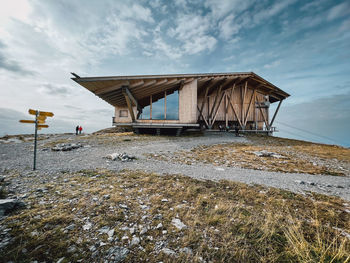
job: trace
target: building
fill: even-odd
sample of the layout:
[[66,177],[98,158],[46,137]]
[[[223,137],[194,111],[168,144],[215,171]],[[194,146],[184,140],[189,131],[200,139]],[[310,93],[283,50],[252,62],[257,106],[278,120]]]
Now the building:
[[[120,127],[131,127],[137,132],[143,129],[155,129],[159,135],[162,129],[176,129],[179,134],[183,129],[194,128],[216,129],[220,127],[230,127],[239,126],[242,131],[272,133],[274,130],[273,123],[283,100],[290,95],[251,71],[246,73],[224,73],[190,74],[150,75],[95,77],[79,77],[76,73],[72,79],[99,97],[115,107],[115,114],[112,125]],[[269,109],[270,103],[278,103],[276,110],[270,119]]]

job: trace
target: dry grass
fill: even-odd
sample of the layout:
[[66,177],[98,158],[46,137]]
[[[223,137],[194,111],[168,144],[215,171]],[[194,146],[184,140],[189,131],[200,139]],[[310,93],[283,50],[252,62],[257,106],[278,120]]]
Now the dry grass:
[[[211,163],[215,165],[222,165],[261,170],[284,172],[319,174],[335,175],[339,176],[350,175],[350,150],[339,146],[318,144],[295,140],[281,138],[262,136],[248,136],[249,143],[230,143],[207,146],[209,145],[198,146],[190,151],[182,151],[169,155],[149,155],[153,158],[165,160],[170,160],[191,164],[196,162]],[[280,154],[283,158],[265,157],[260,157],[253,153],[263,151],[263,150]]]
[[81,137],[80,139],[85,140],[89,143],[92,142],[101,145],[113,145],[123,143],[144,142],[153,141],[162,139],[162,137],[150,136],[152,135],[135,134],[132,132],[120,132],[118,133],[111,133],[97,134],[93,134],[86,136]]
[[[33,260],[52,262],[64,256],[67,261],[95,262],[103,259],[103,252],[113,245],[128,247],[128,242],[120,240],[125,234],[131,238],[130,232],[121,230],[123,226],[136,226],[136,236],[141,236],[141,248],[133,247],[124,262],[200,262],[202,258],[207,262],[347,262],[350,258],[350,239],[344,235],[350,232],[350,223],[349,204],[338,198],[314,194],[303,196],[286,191],[225,181],[217,182],[196,180],[187,177],[174,175],[160,176],[139,171],[125,171],[118,173],[106,171],[84,171],[74,174],[62,174],[50,183],[45,185],[49,192],[38,197],[34,190],[27,199],[30,208],[17,212],[2,222],[12,228],[11,233],[15,238],[14,243],[0,254],[3,261],[28,262]],[[101,235],[96,231],[104,225],[114,229],[118,240],[114,245],[107,241],[107,235]],[[106,246],[100,247],[101,255],[93,259],[89,247],[101,241],[106,242]],[[160,241],[164,242],[165,246],[177,252],[177,256],[167,256],[156,248]],[[179,231],[170,223],[176,216],[189,228]],[[151,226],[146,235],[139,235],[139,226]],[[81,227],[87,221],[93,222],[92,229],[84,232]],[[179,249],[185,247],[192,248],[193,254],[180,253]],[[76,252],[67,253],[67,248],[73,245],[77,247]],[[76,226],[72,231],[65,231],[66,227],[74,222]],[[43,187],[38,179],[33,188]],[[162,219],[151,219],[158,214],[162,214]],[[128,210],[120,208],[120,203],[128,206]],[[163,225],[162,229],[155,228],[161,221]],[[140,204],[147,205],[150,209],[142,209]],[[110,194],[109,199],[102,199],[105,194]],[[153,240],[149,240],[145,236],[152,236]],[[167,230],[167,234],[163,234],[161,230]],[[162,202],[165,197],[169,202]]]

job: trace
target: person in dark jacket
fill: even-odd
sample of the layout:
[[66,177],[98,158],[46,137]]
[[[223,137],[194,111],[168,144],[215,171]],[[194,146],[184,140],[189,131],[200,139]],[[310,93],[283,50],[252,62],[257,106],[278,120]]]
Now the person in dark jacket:
[[239,135],[239,127],[237,124],[235,127],[235,134],[237,138]]
[[76,135],[78,135],[79,130],[79,126],[80,125],[76,126]]

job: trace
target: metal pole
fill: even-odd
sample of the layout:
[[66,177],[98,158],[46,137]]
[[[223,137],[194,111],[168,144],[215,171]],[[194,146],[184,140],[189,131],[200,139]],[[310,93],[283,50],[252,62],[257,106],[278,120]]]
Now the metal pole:
[[38,111],[36,111],[35,127],[35,133],[34,148],[34,159],[33,170],[36,170],[36,159],[37,143],[37,128],[38,118],[37,120],[38,115]]

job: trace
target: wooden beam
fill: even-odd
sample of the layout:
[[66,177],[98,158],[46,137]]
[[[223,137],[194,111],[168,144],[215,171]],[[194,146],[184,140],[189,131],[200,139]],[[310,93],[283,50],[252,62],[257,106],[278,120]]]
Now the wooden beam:
[[270,123],[269,127],[272,127],[273,123],[278,112],[280,107],[283,100],[280,100],[278,105],[276,109],[272,119]]
[[244,116],[244,105],[245,99],[247,88],[247,80],[245,83],[244,91],[242,86],[241,93],[243,95],[242,97],[241,112],[241,119],[243,122]]
[[167,94],[165,90],[164,93],[164,118],[166,121],[167,107],[167,99],[166,101],[167,97]]
[[[209,125],[207,121],[204,117],[201,111],[200,114],[201,115],[203,120],[204,120],[206,127],[209,128]],[[198,104],[197,106],[198,111],[199,109]]]
[[225,95],[225,92],[223,92],[218,104],[218,105],[214,114],[214,116],[211,124],[212,126],[215,122],[217,116],[218,110],[221,104],[222,100]]
[[154,84],[158,81],[154,80],[148,80],[150,81],[146,81],[140,88],[145,88]]
[[230,80],[224,84],[223,83],[222,90],[226,90],[228,88],[232,86],[232,84],[236,83],[238,81],[236,80],[240,78],[239,77],[235,77],[237,78],[232,78],[234,79]]
[[150,97],[150,119],[152,119],[152,94]]
[[100,95],[106,93],[119,89],[123,86],[129,86],[129,81],[126,81],[119,83],[113,86],[106,87],[104,88],[98,89],[94,92],[96,95]]
[[234,83],[229,96],[228,94],[226,97],[225,115],[227,116],[225,116],[226,120],[225,121],[227,127],[228,125],[228,109],[231,102],[231,97],[232,99],[233,94],[236,84],[237,83]]
[[252,96],[251,96],[247,111],[246,110],[245,118],[243,124],[244,122],[244,126],[246,126],[247,121],[250,108],[252,104],[254,96],[255,96],[255,89],[253,89]]
[[265,115],[264,115],[261,107],[258,107],[260,111],[260,113],[261,113],[265,123],[267,130],[269,130],[269,125],[267,121],[266,122],[266,118]]
[[223,78],[221,79],[215,83],[215,82],[211,85],[208,92],[208,96],[209,96],[214,92],[217,87],[221,86],[225,82],[227,78]]
[[153,86],[153,87],[157,87],[164,84],[168,82],[168,80],[166,79],[162,79],[164,80],[157,81]]
[[128,87],[126,86],[124,86],[120,89],[122,89],[122,92],[124,96],[128,96],[129,98],[137,108],[138,110],[142,112],[142,108],[138,103],[134,96],[133,95],[130,91]]
[[210,120],[212,119],[212,115],[214,111],[215,107],[216,109],[216,104],[220,93],[221,93],[222,86],[221,85],[217,91],[217,94],[216,94],[214,102],[211,110],[209,115],[208,116],[210,125],[211,124],[212,124]]
[[[236,83],[234,83],[232,88],[231,91],[230,95],[229,95],[228,99],[230,102],[233,95],[234,90],[236,85]],[[228,112],[229,102],[226,107],[225,111]]]
[[205,81],[202,85],[198,86],[198,91],[197,96],[200,97],[201,97],[201,96],[204,90],[205,93],[207,89],[212,82],[213,80],[213,78],[208,79],[210,80]]
[[143,85],[144,85],[144,81],[142,80],[139,81],[132,84],[130,84],[130,88],[134,88],[139,87]]
[[242,123],[239,117],[238,116],[238,115],[235,110],[231,100],[229,102],[232,109],[242,129],[242,126],[243,128]]
[[135,122],[136,121],[132,106],[130,99],[127,95],[128,94],[124,94],[128,109],[132,119],[132,122]]
[[163,91],[167,89],[171,88],[179,83],[180,83],[181,80],[177,79],[178,80],[172,80],[167,82],[162,85],[156,85],[150,86],[146,89],[139,89],[135,90],[135,95],[138,96],[142,96],[144,93],[147,97],[146,93],[153,93]]
[[228,124],[228,104],[227,97],[228,97],[226,93],[226,90],[225,92],[225,99],[224,104],[225,102],[224,106],[225,110],[225,125],[227,128]]
[[188,78],[190,79],[185,79],[184,83],[186,84],[191,82],[196,79],[194,78]]
[[[205,93],[201,107],[199,111],[199,115],[198,120],[201,118],[199,117],[204,115],[202,113],[204,108],[204,107],[207,97],[208,91],[210,86],[208,85],[206,88]],[[210,79],[209,83],[211,81]]]

